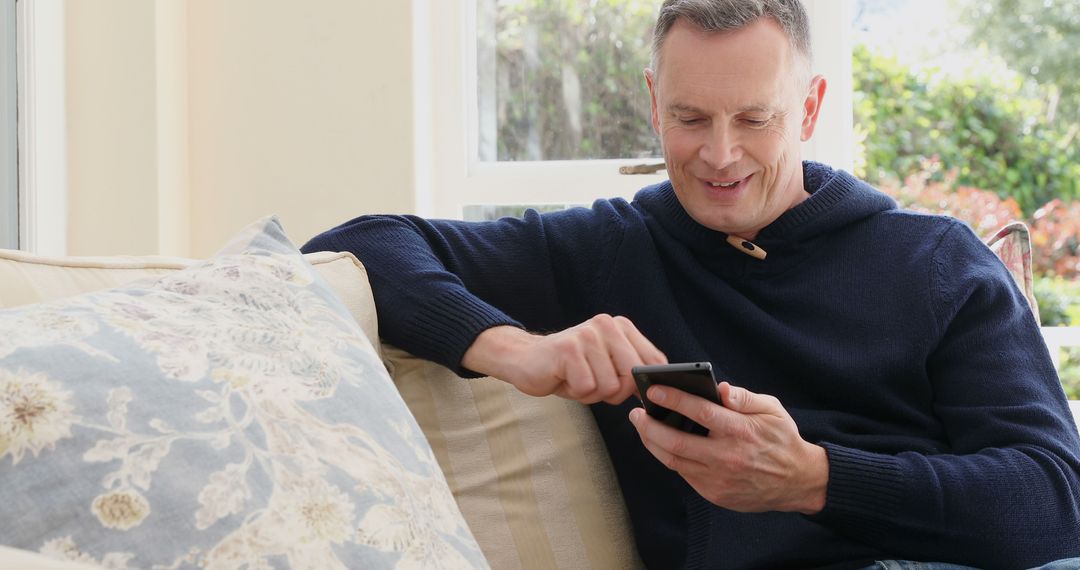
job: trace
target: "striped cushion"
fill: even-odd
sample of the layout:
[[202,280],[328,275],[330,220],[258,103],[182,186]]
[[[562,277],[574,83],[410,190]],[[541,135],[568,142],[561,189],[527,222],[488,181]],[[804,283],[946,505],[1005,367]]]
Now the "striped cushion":
[[505,383],[491,378],[464,380],[446,368],[411,356],[400,349],[384,345],[384,357],[399,391],[424,431],[462,512],[492,568],[641,568],[622,497],[601,438],[587,407],[555,397],[535,398],[523,395]]

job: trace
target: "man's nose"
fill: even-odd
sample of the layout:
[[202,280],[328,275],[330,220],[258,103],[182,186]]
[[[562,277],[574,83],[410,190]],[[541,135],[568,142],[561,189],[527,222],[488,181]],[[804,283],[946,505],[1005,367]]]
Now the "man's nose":
[[700,150],[700,158],[715,170],[721,170],[737,161],[741,158],[742,150],[735,134],[728,127],[717,125],[712,131]]

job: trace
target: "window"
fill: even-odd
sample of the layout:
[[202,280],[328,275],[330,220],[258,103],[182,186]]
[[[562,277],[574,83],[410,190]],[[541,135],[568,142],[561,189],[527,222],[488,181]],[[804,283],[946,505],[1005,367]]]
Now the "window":
[[[647,66],[657,0],[571,0],[556,2],[536,0],[470,0],[466,1],[414,0],[415,25],[416,163],[417,213],[424,216],[461,218],[468,207],[586,204],[599,197],[630,197],[643,186],[667,179],[665,174],[619,175],[619,167],[658,162],[660,148],[648,122],[649,101],[641,70]],[[852,158],[849,37],[846,15],[851,9],[849,1],[807,0],[817,66],[830,80],[830,88],[815,137],[807,146],[805,156],[849,169]]]
[[524,0],[479,0],[477,13],[478,157],[480,161],[567,160],[637,158],[653,161],[663,153],[649,123],[649,98],[641,70],[648,67],[655,3],[647,0],[615,2],[541,2]]
[[[1077,4],[1022,0],[957,0],[947,5],[934,0],[859,0],[854,18],[855,124],[860,151],[855,173],[898,197],[903,205],[944,211],[969,223],[977,233],[984,236],[1012,220],[1025,220],[1037,234],[1046,217],[1080,216],[1080,205],[1069,213],[1067,204],[1080,198],[1080,150],[1073,144],[1080,127],[1080,79],[1074,74],[1080,40],[1072,30],[1080,14]],[[1074,243],[1054,238],[1055,250],[1033,260],[1037,264],[1071,254],[1059,267],[1043,267],[1052,273],[1072,279],[1080,277],[1080,260]],[[939,17],[925,17],[935,11]]]
[[18,187],[17,123],[16,42],[16,19],[15,0],[0,0],[0,247],[14,249],[18,247],[19,228]]

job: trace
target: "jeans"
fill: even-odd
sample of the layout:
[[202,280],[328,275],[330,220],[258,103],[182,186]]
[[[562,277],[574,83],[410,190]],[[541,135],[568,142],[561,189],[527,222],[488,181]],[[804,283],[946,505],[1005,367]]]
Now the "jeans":
[[[973,567],[949,563],[929,562],[921,562],[898,560],[886,560],[877,562],[873,565],[862,570],[978,570]],[[1061,559],[1029,570],[1080,570],[1080,558],[1073,558],[1069,559]]]

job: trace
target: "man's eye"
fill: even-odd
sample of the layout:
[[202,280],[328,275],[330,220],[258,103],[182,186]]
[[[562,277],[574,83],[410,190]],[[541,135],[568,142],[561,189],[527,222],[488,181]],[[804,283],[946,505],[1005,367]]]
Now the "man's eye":
[[680,117],[676,119],[680,123],[684,125],[694,125],[699,124],[704,120],[696,117]]
[[754,127],[762,127],[768,124],[770,120],[764,119],[753,119],[747,118],[742,121],[749,126]]

